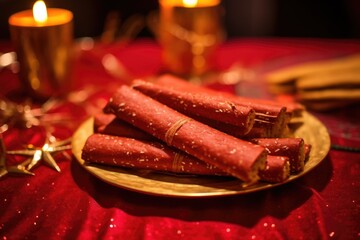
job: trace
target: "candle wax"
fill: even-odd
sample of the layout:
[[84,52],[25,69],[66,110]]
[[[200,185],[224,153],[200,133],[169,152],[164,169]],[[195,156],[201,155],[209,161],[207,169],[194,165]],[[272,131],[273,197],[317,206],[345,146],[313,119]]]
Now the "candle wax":
[[70,11],[63,9],[53,8],[49,8],[47,9],[48,15],[48,19],[44,22],[36,22],[34,18],[33,19],[33,14],[32,10],[27,10],[16,13],[10,16],[9,20],[9,24],[14,26],[29,27],[39,27],[52,26],[65,24],[71,21],[73,17],[73,15]]

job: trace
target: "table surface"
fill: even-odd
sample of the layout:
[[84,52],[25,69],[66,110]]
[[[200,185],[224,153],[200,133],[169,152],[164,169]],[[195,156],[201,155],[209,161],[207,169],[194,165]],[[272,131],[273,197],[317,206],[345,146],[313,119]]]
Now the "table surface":
[[[240,239],[360,239],[360,153],[331,149],[325,159],[314,169],[304,176],[290,183],[274,188],[247,194],[218,197],[194,198],[163,197],[134,192],[113,186],[100,180],[85,170],[73,157],[70,150],[52,154],[62,172],[57,171],[42,163],[33,170],[35,176],[9,174],[0,179],[0,238],[6,239]],[[160,48],[152,39],[140,39],[126,45],[115,43],[108,46],[96,46],[94,51],[77,52],[73,74],[73,91],[71,96],[48,111],[41,121],[41,125],[26,129],[12,126],[2,134],[7,150],[23,149],[30,143],[36,146],[42,146],[48,133],[60,140],[69,138],[83,121],[94,114],[99,112],[116,86],[122,84],[124,80],[107,73],[101,64],[101,57],[108,53],[113,54],[124,66],[132,77],[144,77],[156,74],[162,71],[161,65]],[[248,69],[263,69],[303,61],[360,52],[360,41],[352,40],[306,39],[251,39],[246,38],[228,40],[218,49],[215,65],[217,70],[228,70],[236,64]],[[357,105],[324,113],[311,112],[327,127],[331,137],[332,144],[355,147],[360,147],[360,107]],[[8,69],[1,69],[0,74],[0,96],[16,100],[23,100],[18,91],[19,83],[16,75]],[[216,84],[210,86],[224,91],[238,92],[241,83],[237,86]],[[11,51],[11,46],[3,41],[0,45],[0,52]],[[18,157],[7,156],[8,164],[24,160]],[[259,95],[258,89],[252,89],[250,84],[248,93]]]

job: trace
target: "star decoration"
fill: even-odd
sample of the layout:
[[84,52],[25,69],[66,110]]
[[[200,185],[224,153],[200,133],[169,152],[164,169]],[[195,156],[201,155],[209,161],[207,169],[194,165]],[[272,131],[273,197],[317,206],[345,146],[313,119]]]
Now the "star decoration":
[[[70,111],[76,111],[77,108],[81,107],[81,110],[85,110],[84,116],[92,115],[104,106],[104,101],[98,101],[94,103],[88,99],[95,97],[99,90],[99,87],[91,86],[80,91],[70,92],[68,95],[61,98],[51,98],[39,106],[38,103],[33,104],[32,100],[28,99],[21,103],[14,102],[2,96],[0,98],[0,178],[10,173],[14,173],[28,175],[35,175],[31,170],[40,163],[45,163],[50,167],[59,172],[61,171],[52,154],[62,151],[66,157],[71,158],[64,150],[71,149],[70,143],[70,139],[57,142],[53,136],[49,136],[49,132],[52,132],[55,126],[61,126],[70,129],[77,126],[77,121],[82,119],[74,116],[71,112],[67,112],[68,108],[64,108],[64,106],[71,105]],[[43,146],[37,147],[30,144],[26,145],[25,149],[13,150],[6,150],[2,134],[12,128],[19,129],[29,129],[35,126],[44,128],[48,135]],[[7,163],[6,155],[18,155],[28,157],[24,161],[16,165],[11,165]],[[107,92],[107,86],[102,89]]]
[[2,136],[1,132],[0,134],[0,178],[4,176],[8,173],[20,173],[29,175],[33,175],[34,174],[27,170],[26,170],[25,166],[30,162],[28,160],[23,162],[23,163],[13,166],[7,167],[6,164],[6,154],[7,154],[4,142]]
[[[70,146],[71,138],[60,141],[56,141],[54,137],[49,137],[45,143],[42,147],[34,147],[33,145],[29,144],[26,149],[16,150],[11,150],[7,151],[3,142],[2,138],[0,138],[0,172],[0,178],[4,176],[8,173],[14,173],[30,175],[36,175],[30,171],[42,161],[52,168],[61,173],[61,171],[55,160],[51,154],[71,149],[71,144]],[[13,155],[28,156],[28,159],[17,165],[11,166],[6,166],[6,154]]]
[[65,126],[72,125],[74,117],[69,113],[62,109],[64,105],[68,103],[86,110],[86,114],[92,115],[93,108],[99,109],[99,106],[92,106],[87,100],[97,92],[98,88],[92,87],[87,87],[85,90],[71,92],[62,98],[58,98],[54,97],[49,99],[39,106],[33,104],[31,98],[21,103],[17,103],[0,96],[0,132],[4,132],[13,127],[16,128],[30,128],[34,126],[39,126],[46,127],[51,126],[54,124],[59,124]]

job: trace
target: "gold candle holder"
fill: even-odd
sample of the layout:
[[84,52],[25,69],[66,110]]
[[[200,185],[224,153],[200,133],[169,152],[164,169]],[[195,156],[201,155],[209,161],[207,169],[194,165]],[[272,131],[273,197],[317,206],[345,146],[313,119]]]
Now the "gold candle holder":
[[37,20],[35,14],[35,4],[33,11],[27,10],[16,13],[10,16],[9,21],[10,31],[12,42],[16,52],[20,68],[19,73],[19,78],[26,93],[33,97],[41,99],[46,99],[53,96],[57,96],[65,94],[70,88],[71,51],[73,42],[73,22],[72,24],[73,15],[69,10],[54,8],[45,9],[47,13],[47,17],[42,20]]
[[160,13],[158,34],[159,42],[162,48],[162,56],[165,69],[175,74],[183,76],[199,76],[211,70],[214,56],[214,51],[223,40],[224,34],[221,22],[221,11],[220,0],[159,0],[160,6]]

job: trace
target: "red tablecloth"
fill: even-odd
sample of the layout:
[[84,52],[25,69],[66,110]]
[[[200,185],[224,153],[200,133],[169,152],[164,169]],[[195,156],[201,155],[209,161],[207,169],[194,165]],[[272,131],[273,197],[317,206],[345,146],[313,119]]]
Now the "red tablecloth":
[[[292,182],[275,188],[242,195],[204,198],[183,198],[154,196],[134,192],[115,187],[99,180],[79,165],[69,151],[54,155],[62,172],[57,172],[42,163],[34,169],[35,176],[15,175],[10,174],[0,179],[0,238],[5,239],[356,239],[360,238],[360,153],[332,150],[324,160],[314,169],[304,176]],[[216,65],[219,70],[229,69],[235,62],[247,67],[258,67],[265,62],[267,67],[275,65],[352,53],[360,51],[360,41],[344,41],[309,39],[239,39],[226,42],[219,50]],[[82,54],[76,62],[74,72],[74,92],[86,88],[89,95],[84,101],[75,101],[62,103],[51,112],[60,114],[62,121],[54,121],[56,115],[47,114],[53,120],[46,129],[59,139],[70,137],[82,121],[92,114],[100,110],[108,96],[121,81],[107,74],[100,64],[100,58],[91,54]],[[104,48],[102,54],[109,52],[119,59],[133,76],[140,77],[155,74],[161,70],[160,49],[152,40],[142,39],[123,47],[116,44]],[[359,105],[326,113],[313,113],[328,127],[332,143],[360,147]],[[8,150],[23,149],[25,145],[31,143],[39,147],[44,143],[45,135],[44,127],[35,127],[28,129],[11,128],[3,133],[5,145]],[[19,99],[15,92],[18,87],[17,77],[6,68],[0,72],[0,91],[2,96]],[[216,85],[215,87],[228,91],[235,91],[237,87]],[[11,50],[8,44],[2,42],[0,52]],[[258,93],[253,88],[248,91]]]

